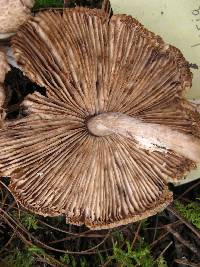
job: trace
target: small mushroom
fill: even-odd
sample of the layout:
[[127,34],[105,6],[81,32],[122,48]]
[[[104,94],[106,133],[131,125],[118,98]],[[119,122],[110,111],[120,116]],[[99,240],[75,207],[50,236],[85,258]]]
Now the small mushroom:
[[33,6],[35,2],[35,0],[0,0],[0,5],[1,9],[0,16],[0,49],[5,51],[7,55],[7,59],[10,65],[11,65],[18,68],[18,66],[13,58],[12,51],[10,47],[5,41],[9,40],[11,36],[13,36],[20,26],[24,23],[30,18],[31,14],[31,9]]
[[30,17],[31,13],[30,9],[31,9],[34,4],[35,0],[0,0],[0,5],[1,9],[0,16],[0,39],[4,39],[8,38],[13,35],[22,24]]
[[36,213],[47,216],[65,215],[67,222],[74,224],[84,224],[91,228],[98,229],[110,228],[143,219],[164,209],[172,200],[172,194],[168,189],[167,183],[182,178],[190,169],[195,167],[200,158],[199,153],[200,117],[196,109],[184,97],[185,90],[191,86],[192,77],[188,64],[179,50],[163,42],[161,38],[145,29],[138,21],[127,15],[115,15],[111,17],[103,11],[83,8],[65,9],[63,12],[48,11],[40,13],[30,20],[20,29],[12,40],[14,55],[23,72],[34,82],[46,88],[46,97],[36,93],[27,96],[22,106],[26,117],[7,123],[0,131],[0,172],[4,175],[11,176],[10,188],[17,200],[26,208]]

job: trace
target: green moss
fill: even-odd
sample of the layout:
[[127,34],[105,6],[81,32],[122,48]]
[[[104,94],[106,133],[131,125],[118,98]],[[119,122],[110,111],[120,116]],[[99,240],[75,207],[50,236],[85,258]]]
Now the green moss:
[[167,263],[163,256],[161,256],[157,259],[156,264],[157,262],[157,267],[168,267]]
[[63,7],[63,5],[64,1],[62,0],[36,0],[35,4],[34,9],[40,8],[44,8],[59,7]]
[[113,256],[111,256],[111,259],[115,261],[117,265],[117,266],[126,267],[140,266],[143,267],[153,267],[154,265],[150,250],[148,246],[143,242],[140,243],[135,250],[132,249],[130,243],[126,241],[127,249],[124,250],[119,247],[118,247],[116,243],[113,246]]
[[37,216],[31,215],[33,214],[24,213],[22,217],[21,218],[21,223],[29,230],[37,230],[38,228],[38,221],[36,217]]
[[20,214],[20,218],[18,212],[14,211],[13,213],[12,211],[12,215],[17,221],[19,220],[20,222],[27,230],[32,231],[37,230],[38,228],[38,221],[36,216],[27,212],[22,211]]
[[31,246],[21,251],[18,251],[17,249],[11,253],[5,258],[4,257],[4,262],[6,262],[7,266],[12,267],[32,267],[35,261],[35,259],[34,255],[40,255],[44,254],[44,251],[40,248],[36,246]]
[[199,202],[192,202],[186,205],[185,205],[179,201],[175,201],[175,208],[179,211],[182,216],[194,225],[199,229],[200,229],[200,206]]

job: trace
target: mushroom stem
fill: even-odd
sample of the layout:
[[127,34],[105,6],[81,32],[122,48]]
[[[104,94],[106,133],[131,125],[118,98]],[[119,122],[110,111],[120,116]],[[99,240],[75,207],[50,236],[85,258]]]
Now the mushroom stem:
[[88,129],[93,135],[100,136],[105,136],[113,134],[113,133],[122,135],[131,138],[135,139],[142,148],[153,151],[155,150],[160,151],[167,150],[171,150],[195,162],[200,162],[200,140],[196,137],[173,129],[168,126],[145,122],[133,117],[124,114],[108,112],[93,117],[88,121],[87,125]]
[[5,78],[6,74],[10,69],[10,67],[7,61],[7,60],[6,56],[4,52],[0,50],[0,129],[2,125],[2,119],[4,119],[5,113],[3,107],[4,102],[6,97],[6,94],[3,83],[4,83]]
[[0,51],[4,52],[6,56],[7,62],[9,64],[12,66],[21,70],[21,69],[17,63],[14,57],[12,49],[9,45],[5,44],[1,44],[0,42]]

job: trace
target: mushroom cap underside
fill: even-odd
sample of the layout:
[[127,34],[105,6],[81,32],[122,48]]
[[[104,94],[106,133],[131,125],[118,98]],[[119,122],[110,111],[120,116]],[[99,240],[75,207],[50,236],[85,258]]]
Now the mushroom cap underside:
[[191,74],[187,63],[178,49],[164,43],[161,38],[146,30],[137,20],[125,15],[115,15],[110,18],[107,14],[100,10],[81,8],[63,10],[63,13],[52,11],[41,12],[27,22],[18,32],[12,41],[15,58],[25,74],[34,82],[46,88],[46,97],[37,93],[27,96],[22,106],[26,114],[24,118],[7,123],[0,131],[0,173],[11,176],[10,189],[23,206],[38,214],[52,216],[64,214],[68,222],[75,224],[83,224],[96,229],[108,228],[132,222],[153,215],[167,206],[172,200],[172,193],[168,190],[167,182],[179,179],[195,166],[194,162],[170,150],[156,151],[149,151],[139,146],[137,140],[115,134],[108,136],[96,137],[89,132],[87,126],[88,119],[98,114],[109,112],[116,112],[137,118],[145,122],[166,125],[176,130],[199,138],[199,115],[195,108],[184,99],[184,91],[191,86]]

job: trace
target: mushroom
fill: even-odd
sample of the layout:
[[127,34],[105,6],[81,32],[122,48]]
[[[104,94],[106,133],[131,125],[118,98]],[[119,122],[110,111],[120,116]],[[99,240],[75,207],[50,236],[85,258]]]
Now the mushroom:
[[22,24],[30,17],[31,13],[30,9],[33,7],[35,1],[33,0],[0,0],[1,11],[0,16],[0,39],[4,39],[8,38],[13,35]]
[[30,18],[31,14],[31,8],[33,7],[35,0],[0,0],[1,11],[0,14],[0,49],[5,51],[7,55],[7,59],[9,63],[10,64],[15,67],[18,67],[12,56],[12,51],[8,44],[4,41],[8,41],[11,36],[13,36],[20,26],[24,23]]
[[11,177],[10,188],[17,200],[27,209],[43,216],[56,216],[64,213],[67,222],[78,225],[83,224],[94,229],[110,228],[140,220],[163,210],[172,200],[172,195],[167,186],[168,182],[180,179],[191,169],[195,167],[200,158],[199,151],[200,117],[196,109],[185,98],[184,93],[191,85],[192,76],[186,60],[178,49],[164,43],[162,39],[146,29],[135,19],[126,15],[115,15],[111,17],[101,10],[92,10],[85,8],[66,9],[62,12],[50,11],[41,12],[22,26],[12,40],[13,51],[17,61],[26,76],[39,85],[46,88],[46,96],[36,93],[27,96],[22,105],[26,117],[6,123],[5,128],[0,130],[0,173]]
[[4,83],[6,73],[10,70],[10,66],[8,64],[6,56],[4,52],[2,51],[0,51],[0,127],[2,123],[2,119],[3,119],[5,114],[4,113],[3,105],[6,97],[6,95],[3,83]]

